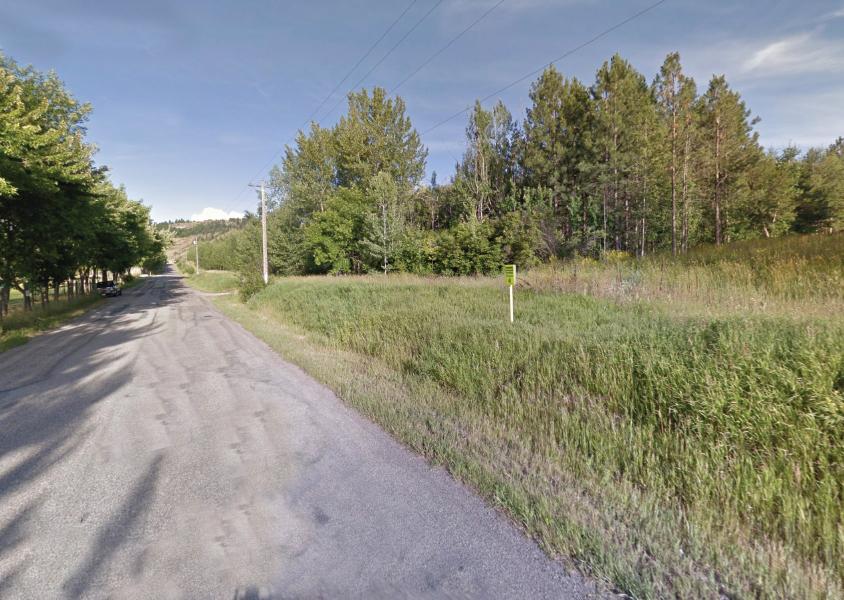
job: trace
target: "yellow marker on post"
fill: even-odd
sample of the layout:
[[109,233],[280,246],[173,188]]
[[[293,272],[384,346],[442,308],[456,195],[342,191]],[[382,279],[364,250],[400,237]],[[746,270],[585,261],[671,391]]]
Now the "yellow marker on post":
[[504,266],[504,271],[505,281],[509,288],[509,314],[511,323],[514,322],[514,302],[513,291],[516,281],[516,264],[509,264]]

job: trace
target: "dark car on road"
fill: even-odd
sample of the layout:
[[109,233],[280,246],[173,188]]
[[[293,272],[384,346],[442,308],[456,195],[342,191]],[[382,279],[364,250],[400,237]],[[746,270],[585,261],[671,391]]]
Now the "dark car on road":
[[116,282],[112,281],[104,281],[96,283],[97,290],[100,295],[106,297],[113,297],[122,295],[122,289]]

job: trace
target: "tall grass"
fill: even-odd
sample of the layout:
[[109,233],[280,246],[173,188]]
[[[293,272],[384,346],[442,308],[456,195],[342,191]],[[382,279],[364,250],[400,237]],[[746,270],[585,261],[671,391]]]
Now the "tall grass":
[[[398,278],[298,278],[275,283],[254,297],[246,306],[263,317],[255,327],[291,327],[319,346],[375,359],[414,390],[431,383],[439,392],[396,394],[373,401],[362,398],[377,389],[376,382],[349,397],[415,447],[434,454],[512,513],[551,553],[572,558],[582,567],[636,597],[842,597],[844,575],[844,318],[824,307],[842,302],[841,238],[803,238],[701,251],[675,262],[660,257],[634,265],[626,262],[578,267],[578,285],[591,281],[590,294],[557,293],[573,265],[527,275],[530,287],[517,292],[517,323],[507,323],[506,293],[499,281]],[[637,294],[611,287],[638,271]],[[765,304],[728,302],[752,290]]]
[[765,314],[790,314],[830,316],[844,313],[844,233],[833,235],[789,236],[777,239],[740,242],[721,247],[703,246],[677,258],[663,253],[640,261],[618,253],[603,262],[586,259],[551,264],[531,271],[523,279],[522,285],[532,289],[578,293],[623,300],[648,300],[687,314],[728,314],[738,311]]

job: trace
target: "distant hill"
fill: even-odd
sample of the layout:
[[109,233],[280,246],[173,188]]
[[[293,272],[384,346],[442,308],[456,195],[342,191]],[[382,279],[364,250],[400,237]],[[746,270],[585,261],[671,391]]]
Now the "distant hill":
[[242,229],[249,221],[249,217],[237,219],[196,221],[179,220],[162,222],[155,225],[156,229],[170,231],[172,244],[168,250],[168,257],[171,262],[176,262],[187,257],[194,239],[206,242],[216,239],[226,234]]
[[173,236],[177,238],[192,237],[198,237],[201,239],[211,239],[218,236],[223,233],[242,228],[247,221],[246,217],[237,219],[196,221],[185,221],[181,220],[160,222],[156,224],[156,229],[166,229],[171,231]]

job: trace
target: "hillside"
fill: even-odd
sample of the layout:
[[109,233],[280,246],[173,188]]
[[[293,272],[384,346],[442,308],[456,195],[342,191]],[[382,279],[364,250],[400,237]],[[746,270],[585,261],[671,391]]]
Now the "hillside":
[[226,220],[212,220],[196,222],[179,220],[162,222],[155,225],[157,230],[170,232],[172,242],[168,250],[168,258],[170,262],[175,263],[186,259],[192,250],[193,239],[197,239],[201,242],[209,242],[217,239],[231,232],[237,231],[243,228],[248,220],[244,219],[228,219]]
[[[413,276],[307,277],[278,279],[243,305],[230,296],[216,301],[227,312],[406,443],[451,470],[513,516],[551,555],[562,556],[635,597],[839,597],[844,576],[844,444],[839,433],[844,422],[844,268],[843,235],[791,237],[700,249],[679,260],[660,255],[647,260],[574,261],[541,267],[525,274],[516,293],[516,324],[507,323],[506,292],[499,278],[422,278]],[[224,289],[225,277],[217,273],[212,288]]]

